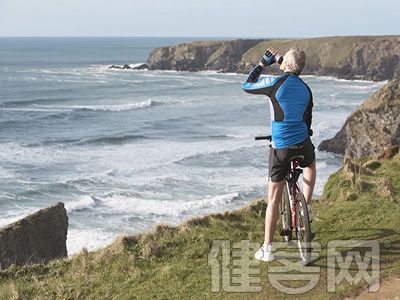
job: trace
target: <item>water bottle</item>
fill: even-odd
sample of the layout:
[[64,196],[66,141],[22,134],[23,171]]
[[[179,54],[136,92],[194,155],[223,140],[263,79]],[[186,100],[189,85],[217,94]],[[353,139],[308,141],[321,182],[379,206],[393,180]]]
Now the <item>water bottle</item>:
[[278,62],[276,63],[281,64],[283,60],[283,56],[281,56],[278,52],[275,56],[275,62]]

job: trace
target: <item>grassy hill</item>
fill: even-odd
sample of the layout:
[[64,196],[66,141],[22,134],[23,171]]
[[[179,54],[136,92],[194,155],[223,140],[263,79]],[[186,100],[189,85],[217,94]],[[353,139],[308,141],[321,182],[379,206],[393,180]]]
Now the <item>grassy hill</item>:
[[[241,73],[247,74],[258,63],[268,47],[273,47],[279,50],[280,54],[284,55],[292,46],[297,45],[303,49],[307,56],[307,62],[302,75],[331,76],[338,78],[351,80],[355,79],[379,81],[394,79],[400,77],[400,64],[399,60],[400,50],[400,36],[396,36],[336,36],[316,38],[292,39],[272,39],[246,40],[198,41],[154,49],[150,54],[147,63],[150,70],[202,71],[211,71]],[[268,74],[281,74],[279,67],[276,63],[267,68]]]
[[[153,231],[133,236],[123,236],[106,248],[95,252],[89,252],[84,249],[72,258],[56,260],[46,265],[36,265],[25,267],[13,267],[0,271],[0,299],[229,299],[285,299],[292,297],[299,299],[340,299],[353,295],[366,286],[365,280],[367,272],[371,272],[371,265],[360,274],[363,264],[357,265],[354,260],[349,267],[350,279],[361,277],[359,282],[349,284],[346,279],[334,285],[334,292],[328,292],[328,282],[333,276],[339,278],[343,267],[339,265],[329,265],[328,248],[331,241],[364,240],[378,243],[380,253],[378,261],[380,267],[379,276],[383,281],[388,276],[400,276],[400,223],[399,219],[400,183],[400,153],[389,160],[378,160],[374,158],[364,158],[346,168],[331,175],[325,187],[323,196],[313,202],[314,220],[311,227],[316,234],[314,241],[321,246],[317,259],[306,270],[299,267],[294,271],[284,270],[286,291],[279,291],[272,280],[271,271],[282,265],[279,260],[272,263],[263,262],[252,267],[262,272],[254,275],[262,281],[256,284],[256,292],[235,293],[231,287],[219,286],[219,279],[229,275],[231,280],[235,278],[230,272],[237,267],[231,260],[227,265],[223,260],[223,247],[215,249],[222,252],[210,253],[215,241],[226,241],[231,246],[244,240],[257,244],[263,241],[264,217],[266,205],[263,200],[257,201],[240,210],[191,219],[177,227],[162,225],[156,227]],[[297,271],[314,273],[315,287],[303,294],[289,295],[287,291],[306,285],[307,281],[287,279]],[[367,261],[368,253],[363,249],[352,246],[351,251]],[[211,261],[217,261],[228,268],[219,269],[212,275]],[[219,292],[211,292],[212,283]],[[224,254],[234,255],[230,250]],[[277,242],[281,238],[276,234]]]

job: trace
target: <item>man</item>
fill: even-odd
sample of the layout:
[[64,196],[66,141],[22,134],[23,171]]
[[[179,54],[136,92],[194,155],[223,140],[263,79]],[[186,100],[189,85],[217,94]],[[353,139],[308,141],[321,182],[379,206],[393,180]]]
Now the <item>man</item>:
[[[306,56],[303,50],[294,45],[283,57],[279,57],[277,49],[268,48],[261,61],[250,73],[243,85],[243,90],[249,93],[266,95],[270,98],[272,145],[270,151],[269,164],[268,203],[265,221],[265,238],[263,246],[256,252],[255,258],[264,261],[274,261],[272,242],[279,214],[279,205],[282,197],[286,174],[289,167],[289,158],[298,155],[304,155],[304,160],[299,164],[303,169],[303,192],[306,200],[311,222],[313,215],[310,208],[311,199],[315,183],[316,175],[315,148],[310,139],[312,134],[311,125],[313,101],[311,90],[299,77],[305,65]],[[264,68],[274,63],[276,60],[281,63],[279,68],[285,73],[278,77],[269,76],[259,79]]]

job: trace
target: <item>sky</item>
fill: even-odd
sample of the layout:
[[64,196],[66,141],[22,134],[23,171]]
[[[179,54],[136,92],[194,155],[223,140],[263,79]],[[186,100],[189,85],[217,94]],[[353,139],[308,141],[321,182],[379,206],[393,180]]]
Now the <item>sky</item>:
[[199,1],[187,0],[0,0],[0,36],[25,36],[56,37],[71,36],[118,37],[123,36],[134,37],[138,36],[159,37],[223,37],[246,38],[298,38],[359,35],[400,35],[400,0],[382,0],[374,2],[363,0],[306,0],[302,1],[294,0],[277,1],[255,0],[250,1],[216,0],[203,0]]

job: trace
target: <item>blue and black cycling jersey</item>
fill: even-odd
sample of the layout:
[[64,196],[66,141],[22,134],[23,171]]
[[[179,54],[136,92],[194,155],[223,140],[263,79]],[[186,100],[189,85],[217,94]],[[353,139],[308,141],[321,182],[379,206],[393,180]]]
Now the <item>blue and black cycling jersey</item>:
[[271,114],[271,128],[273,147],[277,149],[286,148],[299,144],[309,137],[311,124],[313,100],[312,93],[309,87],[296,75],[289,73],[285,73],[278,77],[269,76],[259,79],[263,69],[260,65],[257,65],[250,73],[243,84],[243,90],[249,93],[256,94],[262,94],[266,95],[270,98]]

